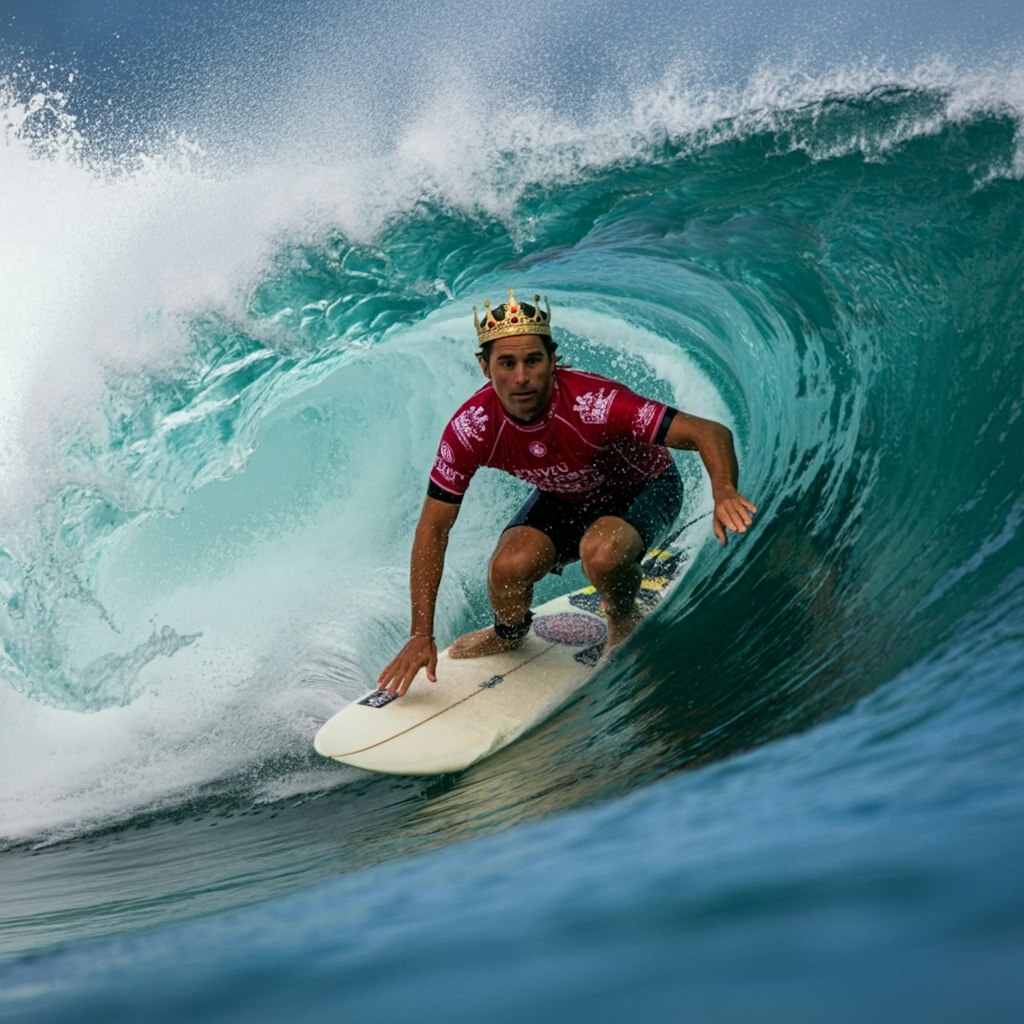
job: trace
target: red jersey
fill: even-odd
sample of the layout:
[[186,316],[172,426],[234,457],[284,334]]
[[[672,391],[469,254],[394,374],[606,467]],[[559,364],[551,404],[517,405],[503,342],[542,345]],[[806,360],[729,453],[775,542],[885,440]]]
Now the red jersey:
[[667,449],[660,445],[674,410],[660,402],[644,398],[618,382],[593,374],[567,369],[555,369],[551,400],[546,411],[532,423],[521,423],[507,414],[489,381],[459,408],[444,430],[430,477],[430,495],[454,503],[460,502],[476,470],[483,466],[501,469],[542,490],[572,501],[590,500],[624,488],[638,487],[658,477],[672,461]]

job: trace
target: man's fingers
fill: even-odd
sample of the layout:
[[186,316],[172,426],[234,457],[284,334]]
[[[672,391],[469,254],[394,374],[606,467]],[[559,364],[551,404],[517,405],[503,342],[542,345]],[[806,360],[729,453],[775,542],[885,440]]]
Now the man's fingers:
[[399,697],[403,696],[407,691],[418,669],[414,669],[410,672],[406,671],[400,674],[396,673],[387,685],[383,687],[386,691]]
[[395,659],[385,667],[379,675],[377,680],[377,684],[380,689],[386,689],[394,676],[396,671],[395,664]]
[[[430,682],[436,682],[437,650],[432,638],[415,637],[410,639],[399,653],[380,674],[377,681],[378,688],[399,697],[405,695],[420,669],[425,667],[427,677]],[[425,638],[428,642],[425,648],[422,642]]]
[[398,683],[397,692],[398,696],[403,696],[409,689],[421,666],[417,663],[408,666],[402,676]]
[[745,532],[747,528],[752,522],[750,516],[744,511],[729,510],[726,521],[728,526],[735,532]]
[[716,535],[723,546],[727,543],[727,536],[726,529],[736,532],[744,533],[753,522],[753,515],[758,511],[752,503],[741,495],[736,496],[723,501],[717,506],[714,521],[714,527]]

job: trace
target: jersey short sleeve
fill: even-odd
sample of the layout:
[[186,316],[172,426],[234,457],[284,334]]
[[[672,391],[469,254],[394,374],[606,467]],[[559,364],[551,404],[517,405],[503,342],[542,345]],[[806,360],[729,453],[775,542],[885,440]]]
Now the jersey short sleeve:
[[493,413],[487,409],[485,402],[471,400],[461,407],[448,423],[442,434],[429,478],[428,493],[431,497],[452,503],[460,503],[476,470],[480,467],[490,431],[493,430]]
[[621,438],[652,444],[663,443],[668,424],[675,410],[661,402],[640,395],[621,383],[593,375],[577,373],[574,382],[576,386],[572,410],[581,426],[597,429],[606,439]]

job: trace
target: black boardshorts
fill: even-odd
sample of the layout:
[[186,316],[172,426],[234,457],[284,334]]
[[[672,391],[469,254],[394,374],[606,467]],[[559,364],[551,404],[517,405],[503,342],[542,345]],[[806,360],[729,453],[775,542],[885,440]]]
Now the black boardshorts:
[[584,533],[598,518],[609,515],[624,519],[637,530],[643,541],[643,553],[663,540],[678,516],[682,504],[683,488],[677,467],[673,463],[654,480],[637,489],[627,489],[591,502],[568,501],[537,488],[504,528],[522,525],[531,526],[546,534],[555,544],[556,562],[552,572],[559,573],[567,565],[579,559],[579,545]]

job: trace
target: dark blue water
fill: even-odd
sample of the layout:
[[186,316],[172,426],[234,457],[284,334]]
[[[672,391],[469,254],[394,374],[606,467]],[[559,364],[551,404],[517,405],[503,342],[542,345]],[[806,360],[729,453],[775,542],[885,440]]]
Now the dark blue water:
[[[960,10],[830,12],[801,36],[806,10],[647,8],[628,34],[605,5],[523,6],[516,21],[539,32],[509,32],[498,9],[268,10],[223,3],[171,14],[97,3],[74,13],[13,8],[3,16],[0,278],[0,598],[0,1008],[18,1019],[403,1019],[448,1020],[457,1013],[499,1020],[1018,1020],[1024,943],[1024,459],[1024,165],[1020,11],[993,2],[963,24]],[[569,708],[510,748],[458,777],[391,780],[324,762],[310,748],[318,724],[367,686],[407,630],[407,554],[439,430],[477,381],[470,308],[511,288],[550,297],[557,337],[572,362],[732,426],[758,528],[720,550],[703,520],[686,535],[697,556],[682,585]],[[486,619],[483,568],[497,529],[522,499],[517,482],[484,475],[460,515],[440,600],[438,631],[446,640]],[[700,464],[680,454],[690,520],[708,508]]]

